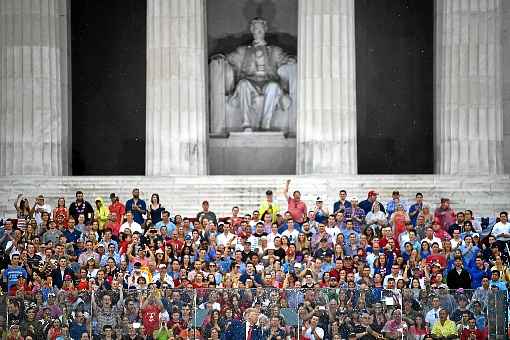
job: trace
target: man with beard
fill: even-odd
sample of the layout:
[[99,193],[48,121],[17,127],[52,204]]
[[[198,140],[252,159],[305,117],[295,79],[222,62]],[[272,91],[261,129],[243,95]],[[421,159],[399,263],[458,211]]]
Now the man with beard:
[[140,225],[143,225],[145,221],[143,215],[146,214],[146,203],[142,200],[141,200],[139,196],[140,194],[139,189],[135,188],[132,192],[132,199],[131,199],[126,202],[126,206],[125,208],[126,212],[132,212],[134,221]]
[[69,208],[69,214],[74,217],[75,220],[78,220],[79,214],[83,214],[85,218],[85,224],[91,223],[94,217],[94,210],[90,203],[84,200],[84,196],[82,191],[76,191],[76,201],[71,204]]

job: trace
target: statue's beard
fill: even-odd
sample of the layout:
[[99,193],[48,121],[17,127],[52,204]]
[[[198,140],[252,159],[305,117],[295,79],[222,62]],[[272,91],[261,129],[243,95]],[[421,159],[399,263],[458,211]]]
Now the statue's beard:
[[258,46],[265,46],[267,44],[264,38],[264,36],[260,36],[262,37],[254,37],[253,44],[253,46],[257,47]]

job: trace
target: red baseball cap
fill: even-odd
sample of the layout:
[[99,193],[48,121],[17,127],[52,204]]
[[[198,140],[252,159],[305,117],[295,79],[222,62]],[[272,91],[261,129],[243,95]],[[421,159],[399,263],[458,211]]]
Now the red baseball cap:
[[371,196],[375,196],[373,195],[377,196],[379,194],[377,192],[372,190],[373,191],[369,191],[368,194],[369,198]]

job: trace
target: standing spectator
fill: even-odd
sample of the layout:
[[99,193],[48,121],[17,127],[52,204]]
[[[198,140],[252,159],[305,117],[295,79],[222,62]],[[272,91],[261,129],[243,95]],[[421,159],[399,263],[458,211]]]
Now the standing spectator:
[[162,219],[155,224],[155,226],[159,231],[162,227],[166,227],[167,232],[171,235],[176,228],[176,226],[170,219],[170,214],[168,211],[164,211],[160,214],[162,215]]
[[462,230],[463,225],[465,220],[465,216],[464,212],[461,211],[457,213],[455,223],[451,224],[448,229],[448,233],[451,235],[453,235],[453,231],[456,229]]
[[22,193],[20,193],[17,197],[15,201],[14,206],[16,210],[17,216],[17,227],[23,230],[25,230],[26,226],[28,222],[31,217],[31,211],[28,199],[25,196],[24,198]]
[[202,211],[197,214],[196,218],[201,222],[204,218],[211,222],[213,222],[216,226],[217,224],[217,218],[215,213],[209,210],[209,202],[205,199],[202,203]]
[[306,217],[307,209],[306,205],[301,199],[301,195],[300,191],[296,190],[293,193],[292,197],[288,196],[288,191],[291,180],[289,178],[284,186],[283,193],[288,203],[288,210],[291,215],[293,220],[299,225],[298,228],[299,230]]
[[53,279],[53,285],[58,287],[60,289],[62,288],[63,284],[66,279],[73,279],[74,275],[74,273],[70,267],[68,265],[67,258],[63,257],[59,259],[57,268],[56,268],[52,271],[51,275]]
[[119,201],[119,197],[114,193],[111,193],[110,196],[111,203],[109,206],[109,210],[111,214],[115,213],[115,220],[112,221],[112,219],[110,216],[110,222],[112,223],[112,227],[111,229],[114,235],[118,237],[118,231],[123,221],[124,216],[125,212],[125,206]]
[[346,207],[344,214],[346,219],[352,219],[354,224],[354,230],[356,230],[356,232],[360,233],[362,229],[362,227],[365,221],[365,211],[358,206],[358,198],[354,196],[350,198],[350,202],[351,206],[347,208]]
[[126,214],[126,222],[121,225],[120,229],[120,233],[124,233],[125,230],[128,229],[133,233],[136,232],[143,234],[143,230],[140,224],[135,221],[133,212],[129,211]]
[[350,201],[346,200],[347,196],[347,194],[346,190],[342,189],[339,193],[339,200],[334,203],[333,209],[333,213],[336,214],[339,210],[343,210],[345,211],[350,208],[352,207],[352,205]]
[[[274,202],[274,199],[272,190],[267,190],[266,193],[266,199],[261,202],[258,210],[260,216],[264,216],[265,213],[269,213],[271,217],[272,223],[276,222],[276,218],[278,213],[280,212],[280,208],[279,205]],[[235,224],[233,220],[234,226]]]
[[447,277],[447,284],[449,289],[457,289],[461,288],[466,289],[471,289],[471,277],[469,273],[463,266],[463,261],[461,257],[456,257],[454,263],[454,267],[448,272]]
[[409,216],[414,227],[415,225],[416,227],[417,218],[419,214],[422,211],[423,207],[423,194],[419,192],[415,194],[416,201],[417,202],[410,206],[409,211],[408,209]]
[[45,203],[45,199],[43,195],[41,194],[41,195],[37,196],[36,201],[34,205],[31,210],[31,213],[34,217],[37,223],[37,225],[41,225],[43,222],[42,216],[43,212],[50,214],[52,210],[50,205]]
[[80,214],[83,214],[85,217],[85,224],[91,224],[94,217],[94,210],[90,203],[84,200],[84,195],[82,191],[77,191],[75,195],[76,197],[76,201],[72,203],[69,208],[69,214],[77,220]]
[[57,205],[53,210],[52,216],[54,221],[62,221],[61,225],[66,228],[68,224],[69,215],[69,211],[66,207],[65,199],[62,197],[60,197],[57,202]]
[[470,273],[472,281],[471,283],[471,287],[472,289],[476,289],[482,286],[482,282],[483,278],[490,278],[491,274],[491,272],[489,268],[489,264],[484,262],[481,256],[477,256],[475,261],[475,265],[470,268]]
[[315,220],[319,223],[326,223],[327,219],[329,215],[329,212],[327,208],[323,206],[323,201],[321,197],[317,197],[316,202],[316,204],[314,210],[314,216]]
[[98,231],[101,236],[104,232],[106,223],[108,222],[109,212],[109,208],[105,205],[102,197],[97,197],[95,201],[96,207],[95,215],[98,225]]
[[50,221],[49,224],[49,229],[45,232],[44,233],[42,237],[42,242],[46,244],[51,241],[54,245],[55,244],[59,241],[61,235],[62,236],[63,235],[61,231],[60,230],[56,228],[56,224],[54,221]]
[[156,295],[155,291],[151,291],[149,296],[145,300],[142,305],[140,309],[142,313],[143,317],[143,324],[146,337],[147,336],[152,336],[153,332],[159,328],[160,324],[160,313],[164,310],[163,306],[161,302],[161,298]]
[[387,203],[386,212],[388,216],[391,216],[395,211],[396,213],[397,207],[398,205],[402,205],[402,206],[404,209],[405,210],[404,204],[402,203],[400,199],[400,195],[399,191],[396,191],[396,190],[392,192],[392,200],[391,200]]
[[162,217],[162,214],[165,210],[165,208],[161,205],[160,200],[159,194],[155,193],[154,192],[151,196],[151,200],[149,206],[149,211],[151,220],[154,225],[158,225],[156,224],[161,221]]
[[146,205],[144,201],[139,198],[140,193],[139,189],[135,188],[132,192],[132,198],[127,201],[126,204],[126,212],[132,212],[134,221],[140,225],[143,225],[145,221],[144,215],[146,214]]
[[3,280],[7,285],[8,291],[12,287],[16,285],[19,276],[23,276],[26,280],[28,278],[28,274],[24,267],[20,265],[20,255],[17,253],[13,253],[11,256],[11,264],[4,270],[3,275]]
[[386,213],[386,212],[383,205],[379,202],[377,202],[377,198],[378,194],[376,191],[369,191],[367,197],[368,195],[367,199],[359,203],[359,207],[363,209],[366,215],[367,214],[373,210],[373,206],[376,201],[377,203],[380,211],[384,212],[382,213]]
[[311,340],[320,340],[324,339],[325,331],[320,327],[319,326],[320,315],[316,314],[314,314],[311,318],[309,322],[309,326],[307,327],[303,336]]
[[495,224],[491,232],[498,242],[500,249],[505,249],[505,245],[510,241],[510,223],[508,223],[508,214],[505,210],[499,214],[500,220],[500,221]]
[[434,218],[436,222],[438,222],[443,230],[448,231],[450,226],[456,221],[456,215],[454,211],[450,206],[450,200],[447,198],[441,198],[441,203],[439,207],[435,210],[434,214]]

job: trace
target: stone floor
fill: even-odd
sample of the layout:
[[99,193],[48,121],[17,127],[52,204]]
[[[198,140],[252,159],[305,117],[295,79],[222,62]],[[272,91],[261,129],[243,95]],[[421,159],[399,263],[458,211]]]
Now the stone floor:
[[190,217],[199,211],[202,199],[209,199],[211,210],[221,217],[228,215],[233,205],[238,205],[242,212],[249,212],[256,208],[268,188],[278,193],[277,200],[281,205],[285,205],[281,190],[287,178],[291,178],[290,192],[300,190],[306,203],[311,206],[319,194],[330,207],[337,198],[339,189],[346,189],[349,196],[356,195],[360,200],[365,199],[368,190],[377,190],[380,194],[380,199],[384,202],[390,199],[392,190],[400,190],[402,198],[412,201],[416,192],[420,191],[424,194],[425,200],[435,206],[441,197],[450,197],[455,209],[471,208],[477,216],[491,216],[502,210],[510,210],[510,175],[492,177],[419,175],[359,175],[355,176],[215,176],[181,177],[107,176],[97,177],[34,177],[24,176],[0,177],[0,216],[14,216],[13,203],[18,193],[25,193],[32,204],[36,195],[43,193],[47,197],[47,201],[53,208],[57,199],[63,193],[68,206],[73,199],[75,190],[81,190],[85,193],[86,199],[91,201],[99,195],[106,199],[111,191],[119,194],[122,201],[128,200],[132,188],[140,188],[142,198],[147,199],[154,191],[160,194],[161,201],[172,213],[177,212]]

